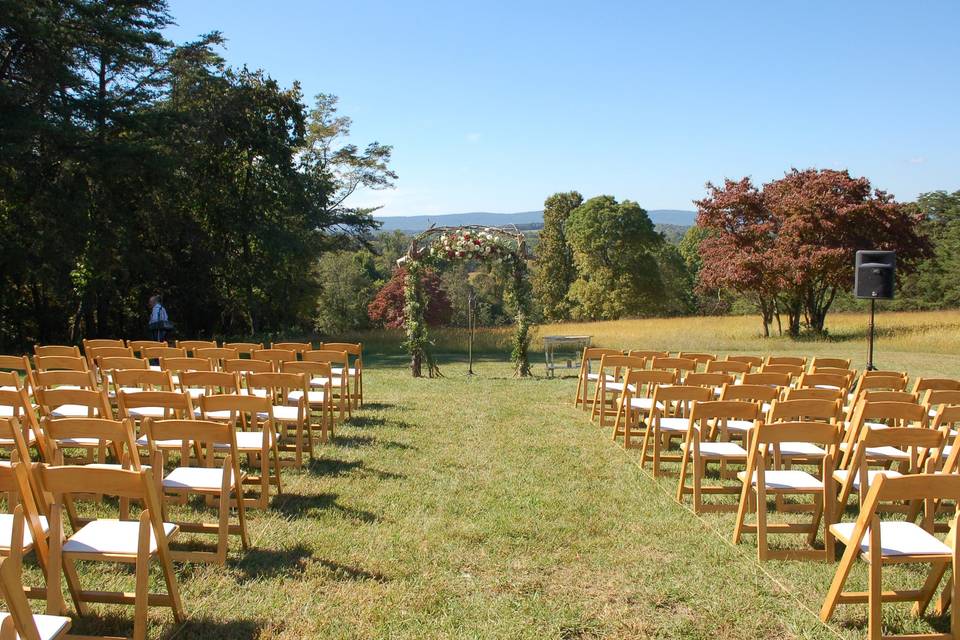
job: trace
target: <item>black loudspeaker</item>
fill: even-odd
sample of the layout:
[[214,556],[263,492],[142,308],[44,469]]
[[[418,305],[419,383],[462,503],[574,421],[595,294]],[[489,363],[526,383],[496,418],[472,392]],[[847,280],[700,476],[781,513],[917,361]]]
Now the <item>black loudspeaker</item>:
[[893,299],[895,282],[896,266],[896,256],[894,251],[878,251],[862,250],[856,253],[855,283],[854,292],[856,297],[862,299]]

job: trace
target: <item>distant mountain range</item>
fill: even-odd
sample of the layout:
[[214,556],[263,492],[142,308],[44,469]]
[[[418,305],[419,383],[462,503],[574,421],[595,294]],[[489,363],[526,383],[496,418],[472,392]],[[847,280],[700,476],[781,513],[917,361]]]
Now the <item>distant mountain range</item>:
[[[515,225],[521,228],[540,228],[543,220],[542,211],[526,211],[528,212],[506,213],[472,212],[468,213],[377,217],[383,223],[382,230],[391,231],[419,232],[428,228],[432,225],[445,226],[477,225],[492,226]],[[654,224],[686,227],[694,225],[696,212],[684,210],[649,210],[648,214]]]

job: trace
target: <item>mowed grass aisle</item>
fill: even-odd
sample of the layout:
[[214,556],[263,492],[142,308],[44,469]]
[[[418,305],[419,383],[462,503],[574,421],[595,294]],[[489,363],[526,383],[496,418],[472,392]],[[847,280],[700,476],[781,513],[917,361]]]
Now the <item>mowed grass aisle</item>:
[[835,637],[755,566],[752,545],[735,550],[703,526],[637,469],[629,457],[568,403],[576,380],[513,380],[508,362],[483,362],[472,380],[464,377],[465,363],[449,363],[442,380],[413,380],[398,361],[373,363],[367,376],[368,404],[304,472],[285,471],[285,495],[274,499],[270,512],[252,512],[251,531],[255,549],[242,558],[234,548],[227,569],[213,566],[180,567],[190,621],[180,629],[169,624],[169,611],[154,609],[150,616],[176,638],[610,638],[663,637],[692,638]]

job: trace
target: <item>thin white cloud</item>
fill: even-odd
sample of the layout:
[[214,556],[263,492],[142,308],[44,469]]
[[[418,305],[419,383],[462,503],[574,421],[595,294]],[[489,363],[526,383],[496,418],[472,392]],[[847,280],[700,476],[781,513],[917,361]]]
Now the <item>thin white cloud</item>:
[[915,156],[917,157],[912,157],[907,160],[907,163],[915,165],[923,164],[926,162],[926,158],[922,156]]
[[482,134],[478,132],[471,132],[466,134],[465,138],[468,143],[474,144],[480,142],[481,138],[482,138]]

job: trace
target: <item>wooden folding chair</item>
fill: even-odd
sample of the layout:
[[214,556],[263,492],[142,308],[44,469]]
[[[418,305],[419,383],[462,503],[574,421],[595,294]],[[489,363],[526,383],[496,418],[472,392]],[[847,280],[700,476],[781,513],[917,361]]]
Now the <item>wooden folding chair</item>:
[[[352,360],[347,370],[347,374],[352,378],[352,398],[354,408],[359,408],[363,402],[363,374],[362,343],[321,343],[319,349],[324,350],[339,351],[346,352]],[[333,375],[338,376],[343,375],[342,368],[338,367],[333,367]]]
[[[243,486],[246,475],[240,469],[234,428],[230,423],[202,420],[157,420],[147,419],[144,424],[154,469],[158,495],[172,494],[184,500],[191,494],[218,499],[218,523],[176,521],[181,531],[217,535],[216,552],[194,551],[172,551],[172,558],[177,561],[225,563],[229,546],[229,535],[239,535],[244,551],[249,548],[243,491]],[[164,475],[162,463],[162,454],[155,443],[179,439],[183,443],[179,465]],[[190,441],[195,443],[201,454],[195,467],[191,465]],[[230,518],[231,503],[237,507],[237,524],[231,524]],[[220,469],[216,467],[216,453],[225,453]],[[164,501],[162,518],[165,522],[170,521]]]
[[[238,374],[222,371],[186,371],[179,374],[179,388],[181,392],[190,395],[193,401],[197,401],[202,395],[211,394],[240,394],[241,390],[240,378]],[[195,415],[200,416],[199,408],[195,406]]]
[[760,367],[760,373],[781,373],[789,375],[791,380],[791,384],[802,376],[805,371],[804,365],[780,363],[766,363]]
[[854,445],[862,436],[864,430],[880,430],[890,427],[915,427],[926,428],[928,424],[928,416],[925,407],[916,403],[900,402],[890,402],[861,400],[854,407],[847,422],[846,431],[844,438],[840,445],[843,455],[838,468],[843,469],[849,468]]
[[281,362],[297,361],[297,355],[295,351],[283,349],[262,349],[252,352],[251,359],[270,362],[273,366],[273,372],[279,371]]
[[38,356],[34,358],[34,371],[38,372],[59,370],[72,371],[87,371],[89,368],[85,358],[78,356]]
[[[298,469],[302,467],[304,449],[306,448],[312,459],[312,444],[308,436],[311,430],[309,422],[310,412],[307,404],[309,380],[306,374],[296,373],[277,373],[246,374],[246,387],[252,391],[258,390],[266,392],[266,396],[272,401],[270,417],[275,425],[279,427],[279,441],[277,447],[279,451],[293,451],[294,461],[280,459],[280,465],[291,464]],[[290,394],[294,391],[302,392],[298,399]],[[289,432],[291,425],[295,431],[292,437]]]
[[[765,415],[775,400],[779,399],[781,391],[778,387],[752,384],[727,384],[722,387],[719,399],[726,401],[745,401],[755,403],[760,410],[761,415]],[[727,419],[724,425],[727,433],[731,438],[737,438],[742,440],[746,443],[755,425],[755,420],[745,420]]]
[[307,351],[310,351],[314,349],[312,343],[308,342],[289,342],[272,342],[270,349],[273,350],[281,350],[292,351],[300,357],[302,358],[302,354]]
[[[633,448],[637,446],[633,438],[643,436],[647,426],[644,418],[648,417],[654,405],[653,399],[654,391],[658,385],[673,385],[676,381],[676,374],[672,371],[636,369],[629,369],[624,377],[624,389],[619,398],[613,433],[613,440],[623,435],[624,441],[624,448]],[[644,422],[643,430],[639,427]]]
[[278,436],[272,415],[272,398],[249,395],[208,395],[200,396],[201,419],[206,420],[225,421],[235,430],[239,427],[245,430],[235,432],[235,439],[233,443],[215,443],[215,449],[226,450],[233,444],[238,455],[246,454],[252,467],[259,468],[259,475],[247,474],[243,480],[244,484],[259,487],[259,495],[255,498],[245,498],[246,507],[266,509],[269,505],[270,485],[276,486],[278,495],[282,493],[279,452],[277,442]]
[[74,345],[34,345],[34,356],[46,357],[47,356],[81,357],[81,353],[78,347]]
[[[135,425],[140,424],[147,418],[160,419],[192,419],[196,416],[190,394],[177,391],[128,391],[120,390],[118,394],[119,414],[121,418],[129,418]],[[156,443],[159,448],[169,451],[180,449],[183,443],[176,441],[163,441]],[[142,448],[147,448],[147,439],[141,428],[136,444]]]
[[[337,403],[340,421],[347,419],[352,416],[351,407],[350,375],[332,373],[330,381],[330,388],[334,399]],[[335,351],[323,349],[307,351],[302,353],[304,361],[329,363],[332,372],[335,368],[344,371],[349,371],[349,354],[345,351]],[[311,379],[309,385],[315,387],[324,387],[324,380],[322,377],[315,380]]]
[[[34,406],[29,397],[25,388],[21,386],[19,376],[14,372],[0,372],[0,419],[15,419],[20,427],[26,448],[36,447],[42,459],[48,459],[48,454],[43,441],[39,436],[39,421]],[[15,449],[17,443],[9,439],[0,437],[0,449]],[[29,455],[23,459],[28,460]]]
[[214,349],[218,348],[218,343],[214,340],[177,340],[175,342],[175,346],[185,350],[188,357],[201,357],[195,352],[199,349]]
[[742,384],[747,385],[763,385],[777,387],[784,390],[792,385],[792,376],[788,373],[767,371],[765,372],[752,372],[744,374],[742,378]]
[[[682,445],[681,462],[677,492],[677,502],[683,502],[685,495],[692,494],[694,511],[698,514],[707,511],[734,511],[738,506],[734,504],[706,503],[703,499],[705,495],[737,495],[741,492],[737,487],[722,484],[704,485],[708,463],[717,463],[720,467],[721,480],[727,464],[747,464],[748,452],[741,446],[724,438],[725,422],[731,420],[759,421],[760,409],[755,403],[742,401],[712,401],[694,403],[691,409],[685,440]],[[709,441],[705,435],[716,430],[720,439]],[[688,468],[692,474],[693,487],[687,485]]]
[[943,391],[960,391],[960,380],[956,379],[948,378],[918,377],[915,381],[911,391],[919,396],[917,397],[923,397],[927,392],[932,390]]
[[641,448],[640,465],[643,469],[648,459],[652,461],[654,478],[662,474],[661,462],[679,462],[683,459],[680,454],[668,454],[671,441],[675,438],[683,438],[687,432],[692,406],[698,402],[708,401],[712,399],[711,391],[707,388],[678,385],[665,386],[659,385],[655,387],[648,421]]
[[774,401],[765,415],[767,423],[791,422],[822,422],[837,426],[838,440],[829,451],[804,442],[779,442],[779,452],[781,460],[788,465],[794,462],[805,464],[820,464],[828,452],[836,460],[838,453],[841,423],[843,416],[840,399],[792,399]]
[[[308,417],[308,446],[312,459],[313,447],[313,428],[315,423],[320,428],[320,443],[327,443],[333,435],[335,421],[334,419],[332,381],[335,375],[330,364],[326,362],[300,361],[288,361],[281,364],[281,372],[306,375],[308,382],[308,388],[306,392],[306,404],[308,411],[317,410],[320,414],[320,418],[316,423]],[[288,405],[298,406],[304,398],[304,392],[298,389],[288,391],[287,398]]]
[[18,356],[0,355],[0,374],[5,373],[14,373],[18,381],[16,385],[6,382],[11,379],[10,376],[4,376],[0,383],[0,389],[13,390],[22,386],[26,388],[29,395],[35,385],[34,378],[34,373],[28,357],[24,356]]
[[728,355],[726,358],[727,361],[740,362],[750,365],[752,369],[758,369],[764,364],[764,359],[759,356],[740,354],[742,355]]
[[826,357],[818,356],[812,359],[811,364],[811,370],[818,368],[823,368],[850,369],[851,360],[848,358]]
[[143,352],[146,349],[160,348],[169,347],[169,343],[164,341],[148,340],[138,340],[134,341],[129,341],[126,346],[130,347],[135,352],[133,353],[138,357],[148,358]]
[[602,355],[597,372],[599,377],[594,386],[594,395],[591,408],[591,421],[598,418],[598,426],[603,427],[608,427],[607,416],[616,405],[617,399],[625,389],[624,377],[629,370],[633,369],[644,370],[645,359],[621,355]]
[[84,351],[84,356],[90,369],[97,369],[99,361],[104,358],[134,358],[134,350],[128,347],[116,346],[104,346],[102,347],[92,347]]
[[253,352],[264,349],[263,343],[241,342],[231,342],[229,343],[223,343],[222,347],[235,350],[238,354],[238,357],[244,355],[248,358],[252,357]]
[[244,359],[238,358],[236,359],[228,359],[223,362],[223,369],[225,372],[241,374],[250,373],[269,373],[274,371],[274,366],[272,362],[266,360]]
[[676,373],[679,383],[683,383],[685,376],[689,373],[697,372],[698,365],[697,361],[692,359],[675,357],[669,357],[667,358],[654,358],[650,364],[650,369],[672,371]]
[[[960,609],[952,607],[949,633],[901,636],[884,635],[882,631],[882,603],[887,602],[914,602],[913,615],[920,616],[925,611],[937,588],[947,567],[951,567],[954,577],[960,569],[960,545],[956,544],[955,522],[946,544],[932,534],[936,501],[960,499],[960,476],[924,474],[904,477],[879,477],[872,485],[863,502],[857,522],[838,522],[829,527],[829,532],[846,547],[820,612],[821,621],[828,622],[839,604],[867,603],[868,607],[868,637],[872,640],[887,638],[960,638]],[[922,587],[914,590],[883,590],[882,571],[884,564],[918,564],[932,564]],[[924,505],[923,527],[910,522],[881,520],[877,510],[883,503],[892,501],[922,501]],[[847,592],[843,589],[858,555],[869,564],[868,592]],[[952,579],[949,594],[954,601],[960,601],[960,581]]]
[[[817,449],[834,450],[839,442],[839,429],[836,424],[821,422],[790,422],[768,423],[760,421],[751,438],[746,469],[736,475],[743,485],[732,542],[738,544],[743,533],[755,533],[757,537],[758,559],[820,559],[831,562],[835,559],[832,538],[825,533],[824,550],[770,549],[768,534],[802,533],[807,535],[807,544],[812,548],[818,533],[821,516],[827,528],[834,520],[834,501],[833,458],[828,453],[821,458],[821,474],[819,479],[807,471],[783,468],[780,458],[781,446],[794,446],[801,442]],[[771,495],[776,497],[778,509],[787,496],[811,496],[813,505],[801,505],[812,509],[813,516],[810,523],[769,523],[767,498]],[[747,513],[756,512],[756,523],[752,525],[746,523]]]
[[723,387],[729,385],[733,385],[736,377],[732,374],[717,372],[695,372],[687,375],[683,383],[690,386],[700,386],[710,388],[713,392],[715,400],[721,395]]
[[765,365],[781,365],[798,366],[806,369],[807,359],[805,356],[771,356],[766,357]]
[[649,363],[653,358],[660,357],[670,357],[670,351],[646,350],[628,350],[626,355],[633,357],[638,357],[642,358]]
[[179,380],[179,376],[184,372],[205,371],[213,371],[213,363],[208,358],[194,357],[170,357],[170,358],[160,358],[160,370],[170,372],[172,376]]
[[[167,346],[156,346],[152,347],[145,347],[140,350],[141,357],[151,361],[155,360],[159,362],[165,359],[178,358],[187,358],[186,349]],[[154,365],[152,368],[159,370],[163,369],[159,365]]]
[[211,361],[214,366],[214,370],[223,370],[224,361],[239,358],[239,353],[236,349],[222,347],[224,348],[199,348],[194,350],[194,357],[205,358]]
[[742,381],[742,376],[753,369],[749,363],[724,360],[714,360],[707,363],[705,371],[708,373],[726,373],[734,376],[737,382]]
[[[41,386],[37,388],[36,398],[41,416],[53,418],[82,417],[89,417],[112,418],[113,414],[106,392],[95,385],[87,388],[57,387],[51,387]],[[92,376],[92,372],[83,372],[87,375]]]
[[701,369],[705,371],[707,366],[712,362],[718,360],[717,356],[714,354],[699,352],[680,351],[678,355],[679,358],[694,360],[696,362],[700,365]]
[[846,399],[846,395],[841,389],[825,388],[807,388],[799,389],[790,387],[786,389],[784,400],[828,400],[832,402],[840,402],[841,410]]
[[0,562],[0,594],[6,603],[7,612],[0,612],[0,640],[58,640],[62,638],[77,637],[66,635],[72,624],[70,617],[38,614],[33,614],[25,595],[22,580],[21,566],[12,558],[2,558]]
[[818,373],[804,372],[797,381],[796,387],[800,389],[813,388],[820,388],[840,390],[845,397],[848,391],[850,382],[848,377],[840,374]]
[[589,386],[591,382],[596,383],[599,379],[599,374],[593,370],[603,356],[608,355],[612,356],[624,354],[621,350],[591,347],[587,347],[583,351],[574,406],[582,406],[583,410],[587,411],[587,405],[593,396],[589,392]]
[[84,354],[91,348],[108,347],[123,347],[128,346],[123,339],[83,339],[82,342]]
[[[9,559],[14,565],[19,574],[23,557],[33,551],[41,569],[46,569],[48,558],[48,542],[49,526],[48,519],[41,515],[36,500],[36,491],[30,480],[30,462],[16,462],[11,464],[0,465],[0,489],[7,497],[8,513],[0,513],[0,556]],[[29,587],[24,589],[30,598],[45,599],[45,588]]]
[[[856,492],[861,508],[870,487],[878,477],[899,477],[933,471],[938,461],[940,449],[944,442],[944,434],[934,429],[911,427],[891,427],[882,429],[864,428],[853,449],[847,468],[835,470],[834,475],[840,490],[838,502],[841,509],[845,508],[850,495]],[[890,505],[887,509],[891,511],[908,512],[908,507]],[[898,465],[896,470],[889,468],[894,464]]]
[[[147,610],[149,605],[170,607],[177,623],[185,622],[185,617],[168,543],[178,532],[178,526],[161,520],[162,506],[150,468],[144,468],[139,471],[109,468],[52,466],[40,465],[38,473],[44,491],[52,495],[50,523],[50,555],[47,570],[48,597],[46,610],[50,614],[61,614],[67,609],[61,593],[61,573],[65,574],[68,587],[80,615],[88,615],[87,602],[135,605],[133,640],[145,640],[147,636]],[[64,534],[62,513],[65,497],[77,492],[103,494],[121,498],[120,520],[98,519],[90,521],[67,538]],[[136,586],[134,593],[81,590],[75,565],[79,560],[135,564]],[[149,593],[149,564],[154,559],[158,561],[167,589],[166,593]],[[130,500],[138,500],[145,506],[138,520],[128,520],[125,505]]]

